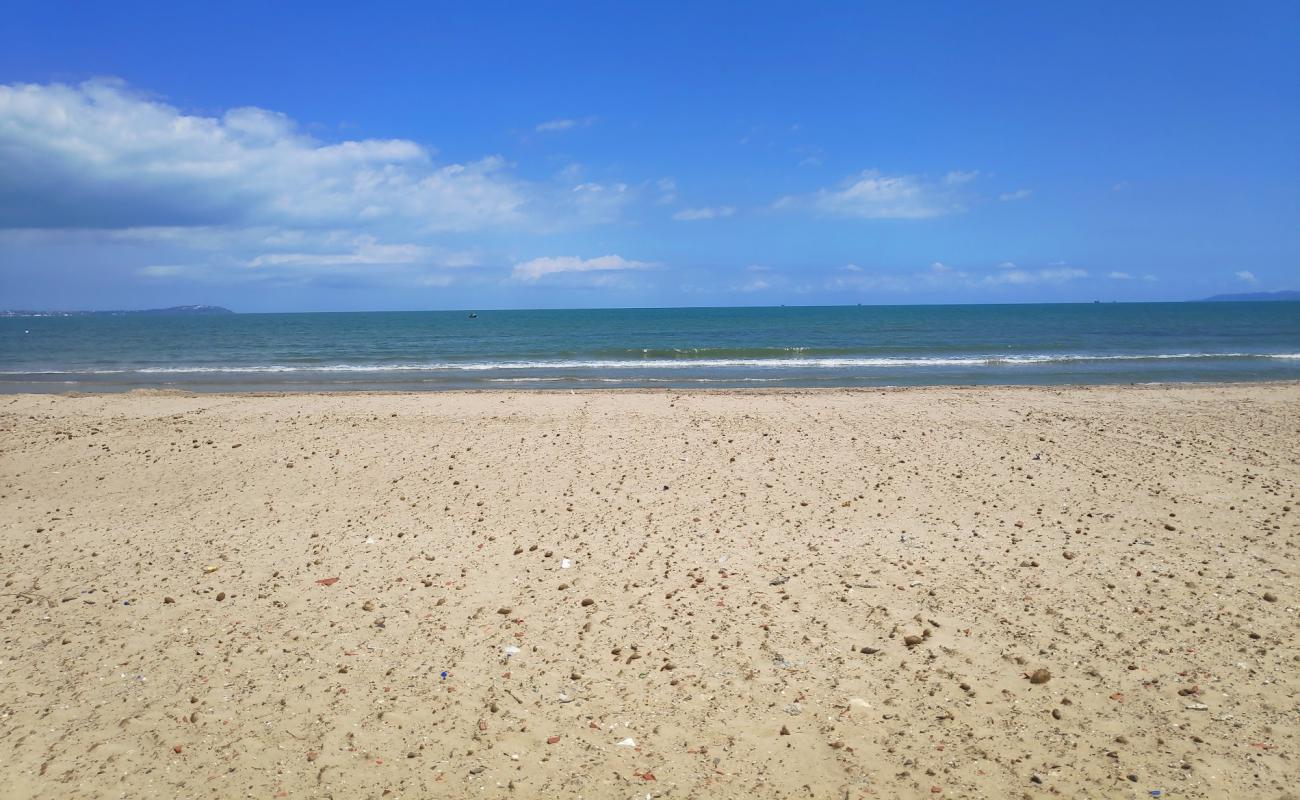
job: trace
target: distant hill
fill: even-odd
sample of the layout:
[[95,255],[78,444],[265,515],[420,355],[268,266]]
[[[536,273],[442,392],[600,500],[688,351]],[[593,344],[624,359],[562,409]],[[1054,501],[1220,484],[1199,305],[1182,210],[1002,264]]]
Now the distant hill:
[[1259,292],[1215,295],[1204,299],[1202,302],[1282,301],[1300,301],[1300,291],[1294,290],[1284,290],[1273,292]]
[[82,311],[48,311],[18,310],[0,311],[0,317],[75,317],[98,316],[204,316],[233,314],[236,313],[223,307],[207,305],[189,305],[157,309],[131,310]]

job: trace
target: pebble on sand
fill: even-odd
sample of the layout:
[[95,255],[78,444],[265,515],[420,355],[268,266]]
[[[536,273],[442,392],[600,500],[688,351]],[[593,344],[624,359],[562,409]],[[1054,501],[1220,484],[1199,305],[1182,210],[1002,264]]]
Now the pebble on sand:
[[1045,668],[1040,668],[1028,675],[1029,681],[1033,684],[1043,684],[1049,681],[1052,676],[1049,670]]

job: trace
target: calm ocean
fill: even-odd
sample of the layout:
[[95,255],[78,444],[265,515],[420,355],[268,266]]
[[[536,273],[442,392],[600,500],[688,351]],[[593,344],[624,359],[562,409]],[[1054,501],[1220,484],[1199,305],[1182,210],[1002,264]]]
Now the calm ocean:
[[465,312],[249,314],[202,317],[148,317],[0,318],[0,391],[115,391],[143,387],[174,387],[201,391],[632,387],[834,387],[960,384],[1036,384],[1300,380],[1300,302],[1259,303],[1208,303],[485,311],[472,318]]

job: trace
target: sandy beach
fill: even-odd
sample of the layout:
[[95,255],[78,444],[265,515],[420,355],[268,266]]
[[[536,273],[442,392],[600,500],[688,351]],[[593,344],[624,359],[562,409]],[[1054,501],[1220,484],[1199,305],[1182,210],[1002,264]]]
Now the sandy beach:
[[1035,797],[1296,798],[1300,781],[1299,509],[1300,384],[728,392],[517,392],[253,396],[165,394],[0,397],[0,793],[4,797],[333,797],[690,798]]

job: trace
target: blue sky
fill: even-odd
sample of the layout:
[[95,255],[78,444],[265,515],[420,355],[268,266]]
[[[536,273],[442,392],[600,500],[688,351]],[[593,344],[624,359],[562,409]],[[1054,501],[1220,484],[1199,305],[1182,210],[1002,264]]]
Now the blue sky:
[[1300,8],[1292,3],[1157,3],[658,4],[380,3],[80,4],[9,2],[0,34],[0,307],[96,308],[215,303],[243,311],[529,307],[1178,300],[1225,292],[1300,288]]

